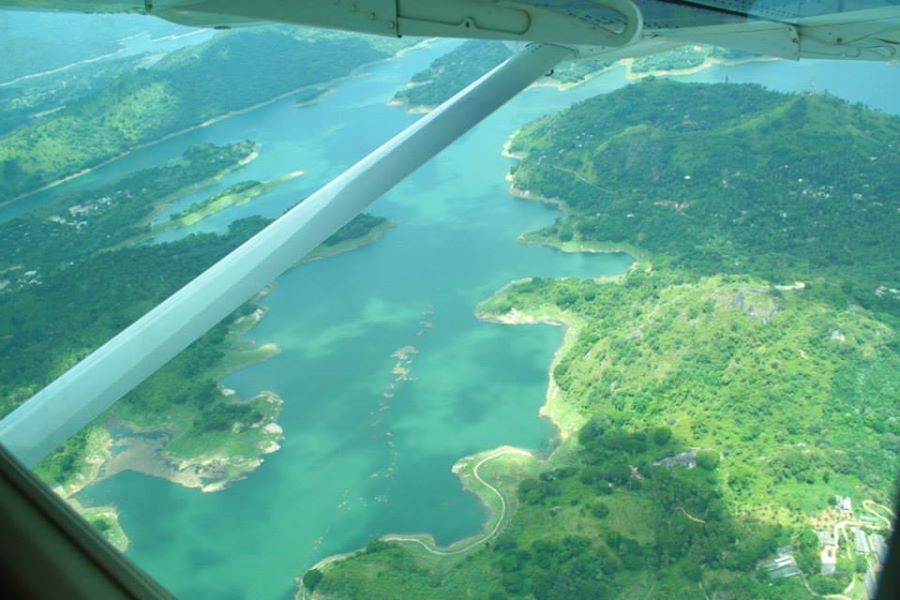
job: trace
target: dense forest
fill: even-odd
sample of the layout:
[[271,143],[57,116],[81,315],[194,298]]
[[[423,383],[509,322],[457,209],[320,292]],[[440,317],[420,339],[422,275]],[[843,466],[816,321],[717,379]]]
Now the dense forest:
[[895,151],[900,134],[900,120],[829,96],[776,94],[757,86],[685,85],[658,80],[583,102],[563,114],[551,116],[530,125],[511,141],[510,150],[526,157],[514,167],[515,187],[542,196],[562,199],[571,215],[530,239],[601,240],[638,246],[654,254],[656,262],[697,274],[749,273],[783,285],[803,281],[811,284],[806,294],[831,299],[839,308],[855,303],[893,320],[900,317],[898,297],[888,290],[900,288],[900,255],[896,251],[896,238],[900,225],[896,192],[900,184],[900,155]]
[[[344,76],[360,66],[392,56],[398,49],[412,42],[316,32],[298,28],[268,27],[220,33],[206,43],[172,52],[159,61],[138,69],[112,65],[88,72],[50,100],[59,109],[38,119],[28,120],[0,139],[0,203],[9,202],[21,194],[119,155],[132,148],[236,110],[240,110],[300,88],[317,86]],[[17,119],[34,107],[23,105],[19,111],[0,119],[0,127],[9,128],[10,119]],[[0,108],[8,95],[18,95],[18,88],[11,88],[0,95]],[[35,94],[32,83],[21,85]],[[59,80],[53,80],[56,89],[62,88]]]
[[776,94],[757,86],[681,84],[656,79],[595,98],[526,126],[508,146],[521,160],[512,168],[515,193],[559,202],[567,215],[550,228],[524,236],[524,240],[576,251],[627,249],[640,258],[628,274],[612,280],[529,279],[512,283],[478,307],[480,317],[510,323],[543,321],[567,326],[566,342],[554,360],[547,412],[561,432],[560,445],[506,496],[515,511],[499,536],[468,552],[439,556],[413,544],[374,542],[352,557],[317,570],[301,588],[319,598],[517,598],[543,600],[578,598],[805,598],[842,591],[868,570],[872,558],[842,545],[832,574],[821,574],[819,531],[829,531],[842,519],[855,519],[865,531],[887,534],[886,527],[864,509],[850,516],[835,509],[839,498],[891,506],[900,465],[900,354],[897,340],[900,209],[898,198],[900,119],[825,96]]

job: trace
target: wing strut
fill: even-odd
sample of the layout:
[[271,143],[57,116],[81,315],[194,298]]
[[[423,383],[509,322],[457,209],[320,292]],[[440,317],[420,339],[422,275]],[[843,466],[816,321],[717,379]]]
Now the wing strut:
[[0,441],[27,466],[33,466],[229,314],[302,258],[376,199],[570,54],[567,48],[550,45],[530,45],[501,64],[348,169],[125,329],[0,421]]

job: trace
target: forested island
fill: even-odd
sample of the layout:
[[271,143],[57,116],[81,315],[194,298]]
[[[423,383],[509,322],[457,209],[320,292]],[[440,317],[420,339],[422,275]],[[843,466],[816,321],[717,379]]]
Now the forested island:
[[[459,552],[439,553],[427,544],[378,540],[344,560],[326,561],[303,575],[297,596],[321,598],[518,598],[540,600],[583,598],[668,598],[801,599],[842,592],[855,598],[889,528],[900,456],[898,325],[900,321],[900,288],[896,234],[900,227],[899,119],[828,96],[775,93],[753,85],[701,85],[652,80],[592,99],[524,127],[506,147],[519,160],[510,176],[514,195],[557,203],[566,214],[554,226],[523,236],[523,242],[548,244],[566,251],[629,251],[639,259],[627,274],[610,280],[528,279],[511,283],[477,308],[480,318],[506,323],[550,323],[566,327],[565,342],[553,361],[545,413],[560,430],[560,442],[547,458],[496,466],[485,476],[505,498],[501,527],[493,528],[499,509],[478,540]],[[868,541],[850,544],[851,527]]]
[[[54,78],[23,82],[0,90],[0,130],[9,130],[0,140],[0,204],[11,202],[31,192],[109,161],[143,145],[294,92],[306,103],[324,91],[323,86],[353,72],[357,68],[389,57],[415,42],[332,33],[289,27],[269,27],[222,32],[203,44],[178,50],[147,66],[132,59],[64,73]],[[22,119],[37,113],[41,118]]]

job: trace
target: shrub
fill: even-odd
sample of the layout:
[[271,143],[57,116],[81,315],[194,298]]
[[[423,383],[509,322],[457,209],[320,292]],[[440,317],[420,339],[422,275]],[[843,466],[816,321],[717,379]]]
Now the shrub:
[[311,592],[320,584],[323,578],[323,574],[318,569],[311,569],[305,573],[302,580],[305,588]]

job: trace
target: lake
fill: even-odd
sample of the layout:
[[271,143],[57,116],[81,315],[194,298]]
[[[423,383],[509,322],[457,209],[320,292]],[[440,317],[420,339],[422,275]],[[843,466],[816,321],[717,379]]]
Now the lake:
[[[398,226],[375,244],[343,255],[302,265],[279,278],[275,290],[262,301],[269,314],[248,336],[260,343],[275,343],[283,350],[277,357],[234,373],[223,382],[245,397],[270,389],[283,397],[284,446],[257,470],[222,493],[205,494],[140,474],[122,473],[85,491],[82,500],[116,504],[132,544],[127,554],[180,598],[279,598],[293,595],[295,578],[324,556],[356,549],[378,534],[430,532],[443,544],[477,533],[487,517],[478,499],[464,491],[450,468],[463,456],[507,444],[541,451],[551,448],[555,430],[537,414],[546,394],[548,366],[564,332],[551,326],[512,327],[477,321],[472,314],[477,303],[511,280],[523,277],[590,277],[620,273],[632,262],[626,255],[580,255],[518,244],[517,235],[552,222],[560,214],[550,206],[510,198],[504,177],[513,161],[500,156],[502,144],[512,132],[531,119],[627,83],[620,68],[564,93],[548,87],[527,90],[374,204],[371,212],[387,217]],[[161,164],[197,142],[227,143],[249,138],[262,144],[259,159],[206,189],[182,200],[172,211],[243,179],[270,179],[301,168],[306,174],[245,206],[232,208],[201,223],[195,230],[221,231],[234,219],[253,214],[276,216],[418,118],[385,104],[408,79],[455,43],[446,41],[370,68],[339,85],[319,103],[298,109],[289,98],[138,151],[56,191],[102,182],[139,168]],[[700,81],[753,81],[786,90],[822,89],[887,110],[899,110],[895,66],[772,62],[711,69],[685,79]],[[872,90],[873,77],[892,81],[893,93]],[[398,372],[398,349],[410,357]]]

